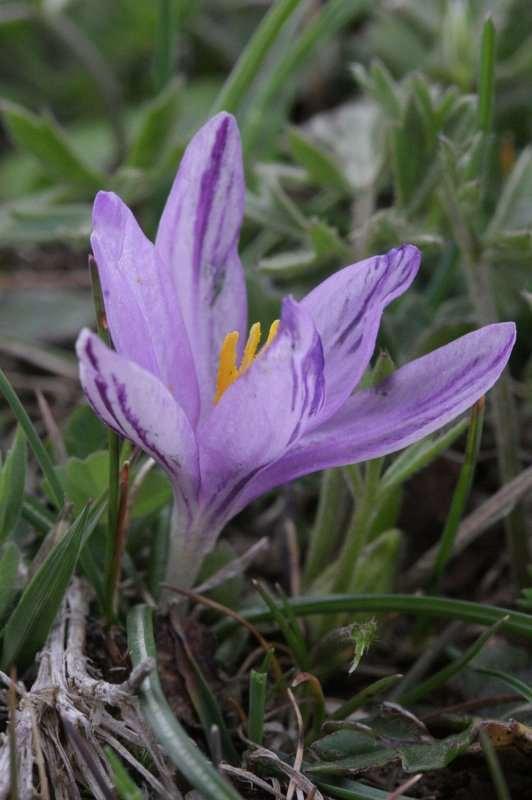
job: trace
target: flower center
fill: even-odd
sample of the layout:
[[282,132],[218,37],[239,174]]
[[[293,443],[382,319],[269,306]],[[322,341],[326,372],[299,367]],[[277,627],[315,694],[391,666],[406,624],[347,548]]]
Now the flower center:
[[214,399],[215,404],[219,401],[224,392],[242,375],[247,371],[258,354],[265,351],[273,341],[277,333],[280,321],[276,320],[271,324],[266,341],[262,348],[258,350],[261,337],[261,325],[257,322],[251,326],[241,361],[240,366],[237,366],[237,347],[239,336],[239,331],[231,331],[225,337],[220,349],[216,388]]

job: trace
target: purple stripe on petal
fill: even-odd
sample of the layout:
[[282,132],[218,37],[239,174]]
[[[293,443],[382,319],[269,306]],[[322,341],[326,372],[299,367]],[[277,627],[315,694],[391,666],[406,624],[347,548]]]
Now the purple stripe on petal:
[[515,327],[513,323],[500,323],[477,330],[401,368],[376,387],[354,393],[334,416],[305,435],[275,463],[265,467],[243,489],[227,512],[229,517],[237,512],[258,495],[292,479],[315,471],[380,457],[405,447],[439,429],[469,408],[493,386],[507,363],[515,341]]
[[364,373],[373,352],[382,314],[386,305],[405,291],[411,283],[419,267],[420,257],[419,251],[411,245],[404,245],[388,253],[354,264],[336,273],[322,283],[303,299],[302,305],[312,316],[323,344],[325,364],[326,397],[321,416],[324,420],[336,411],[353,391]]

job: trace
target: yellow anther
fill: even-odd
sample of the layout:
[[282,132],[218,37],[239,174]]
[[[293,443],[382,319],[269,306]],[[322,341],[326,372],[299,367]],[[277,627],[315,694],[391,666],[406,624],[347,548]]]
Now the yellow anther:
[[226,335],[220,350],[218,371],[214,403],[218,402],[225,391],[242,375],[248,370],[256,357],[266,350],[273,341],[279,328],[279,319],[271,323],[267,339],[260,351],[258,349],[261,337],[261,328],[260,323],[254,323],[251,327],[242,358],[240,366],[237,366],[237,347],[239,336],[238,331],[232,331]]
[[277,334],[280,323],[280,319],[278,319],[271,323],[267,339],[264,345],[264,350],[272,343],[275,338]]
[[239,373],[237,365],[237,345],[240,334],[236,331],[231,331],[225,337],[220,350],[216,389],[214,402],[217,403],[225,391],[236,379]]
[[237,374],[242,375],[250,366],[256,356],[261,337],[261,326],[258,321],[251,326],[247,342],[245,346],[241,364]]

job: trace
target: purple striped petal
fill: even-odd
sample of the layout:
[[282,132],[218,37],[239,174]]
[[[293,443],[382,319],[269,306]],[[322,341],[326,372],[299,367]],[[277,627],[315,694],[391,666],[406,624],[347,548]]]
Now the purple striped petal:
[[80,379],[86,395],[93,409],[106,425],[122,436],[130,440],[153,458],[169,473],[183,508],[193,514],[198,486],[198,463],[197,448],[193,430],[184,412],[164,385],[149,372],[106,347],[99,338],[85,328],[78,337],[76,348],[80,364]]
[[198,428],[198,443],[201,452],[202,496],[209,505],[221,513],[244,484],[265,464],[280,457],[304,432],[310,421],[319,414],[324,399],[323,354],[320,340],[310,316],[291,297],[284,300],[279,330],[275,339],[266,351],[258,355],[248,371],[231,385]]
[[240,139],[236,122],[232,116],[222,112],[208,122],[193,138],[185,153],[161,218],[156,240],[156,248],[173,272],[184,318],[196,364],[203,411],[209,411],[215,385],[219,350],[227,332],[236,329],[244,336],[247,323],[247,306],[244,276],[237,249],[244,208],[244,179]]
[[323,417],[329,416],[340,407],[359,382],[368,365],[373,353],[383,310],[393,300],[402,294],[411,284],[418,270],[421,256],[417,248],[407,244],[382,255],[356,263],[337,272],[320,284],[302,300],[302,305],[312,316],[323,343],[325,363],[326,400]]
[[275,463],[264,469],[245,486],[228,511],[227,520],[259,495],[294,478],[323,469],[354,463],[383,456],[408,446],[442,427],[470,407],[493,386],[507,363],[515,341],[515,324],[509,322],[486,326],[404,366],[375,388],[356,392],[333,417],[306,435]]
[[96,197],[93,210],[93,230],[91,241],[101,281],[108,324],[116,350],[154,375],[168,388],[194,424],[199,412],[199,399],[194,367],[187,335],[180,311],[176,291],[171,273],[156,252],[154,246],[144,235],[128,207],[114,193],[100,192]]

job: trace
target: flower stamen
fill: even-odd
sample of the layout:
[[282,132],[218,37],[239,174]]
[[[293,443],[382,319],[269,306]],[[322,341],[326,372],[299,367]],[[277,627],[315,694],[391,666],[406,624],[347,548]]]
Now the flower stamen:
[[219,401],[224,392],[242,375],[247,371],[257,356],[262,353],[271,345],[278,331],[280,320],[275,320],[270,327],[268,335],[263,347],[259,350],[261,335],[261,326],[259,322],[254,323],[251,327],[244,350],[240,366],[237,366],[237,346],[239,338],[239,331],[231,331],[225,337],[220,349],[216,388],[214,399],[215,405]]

